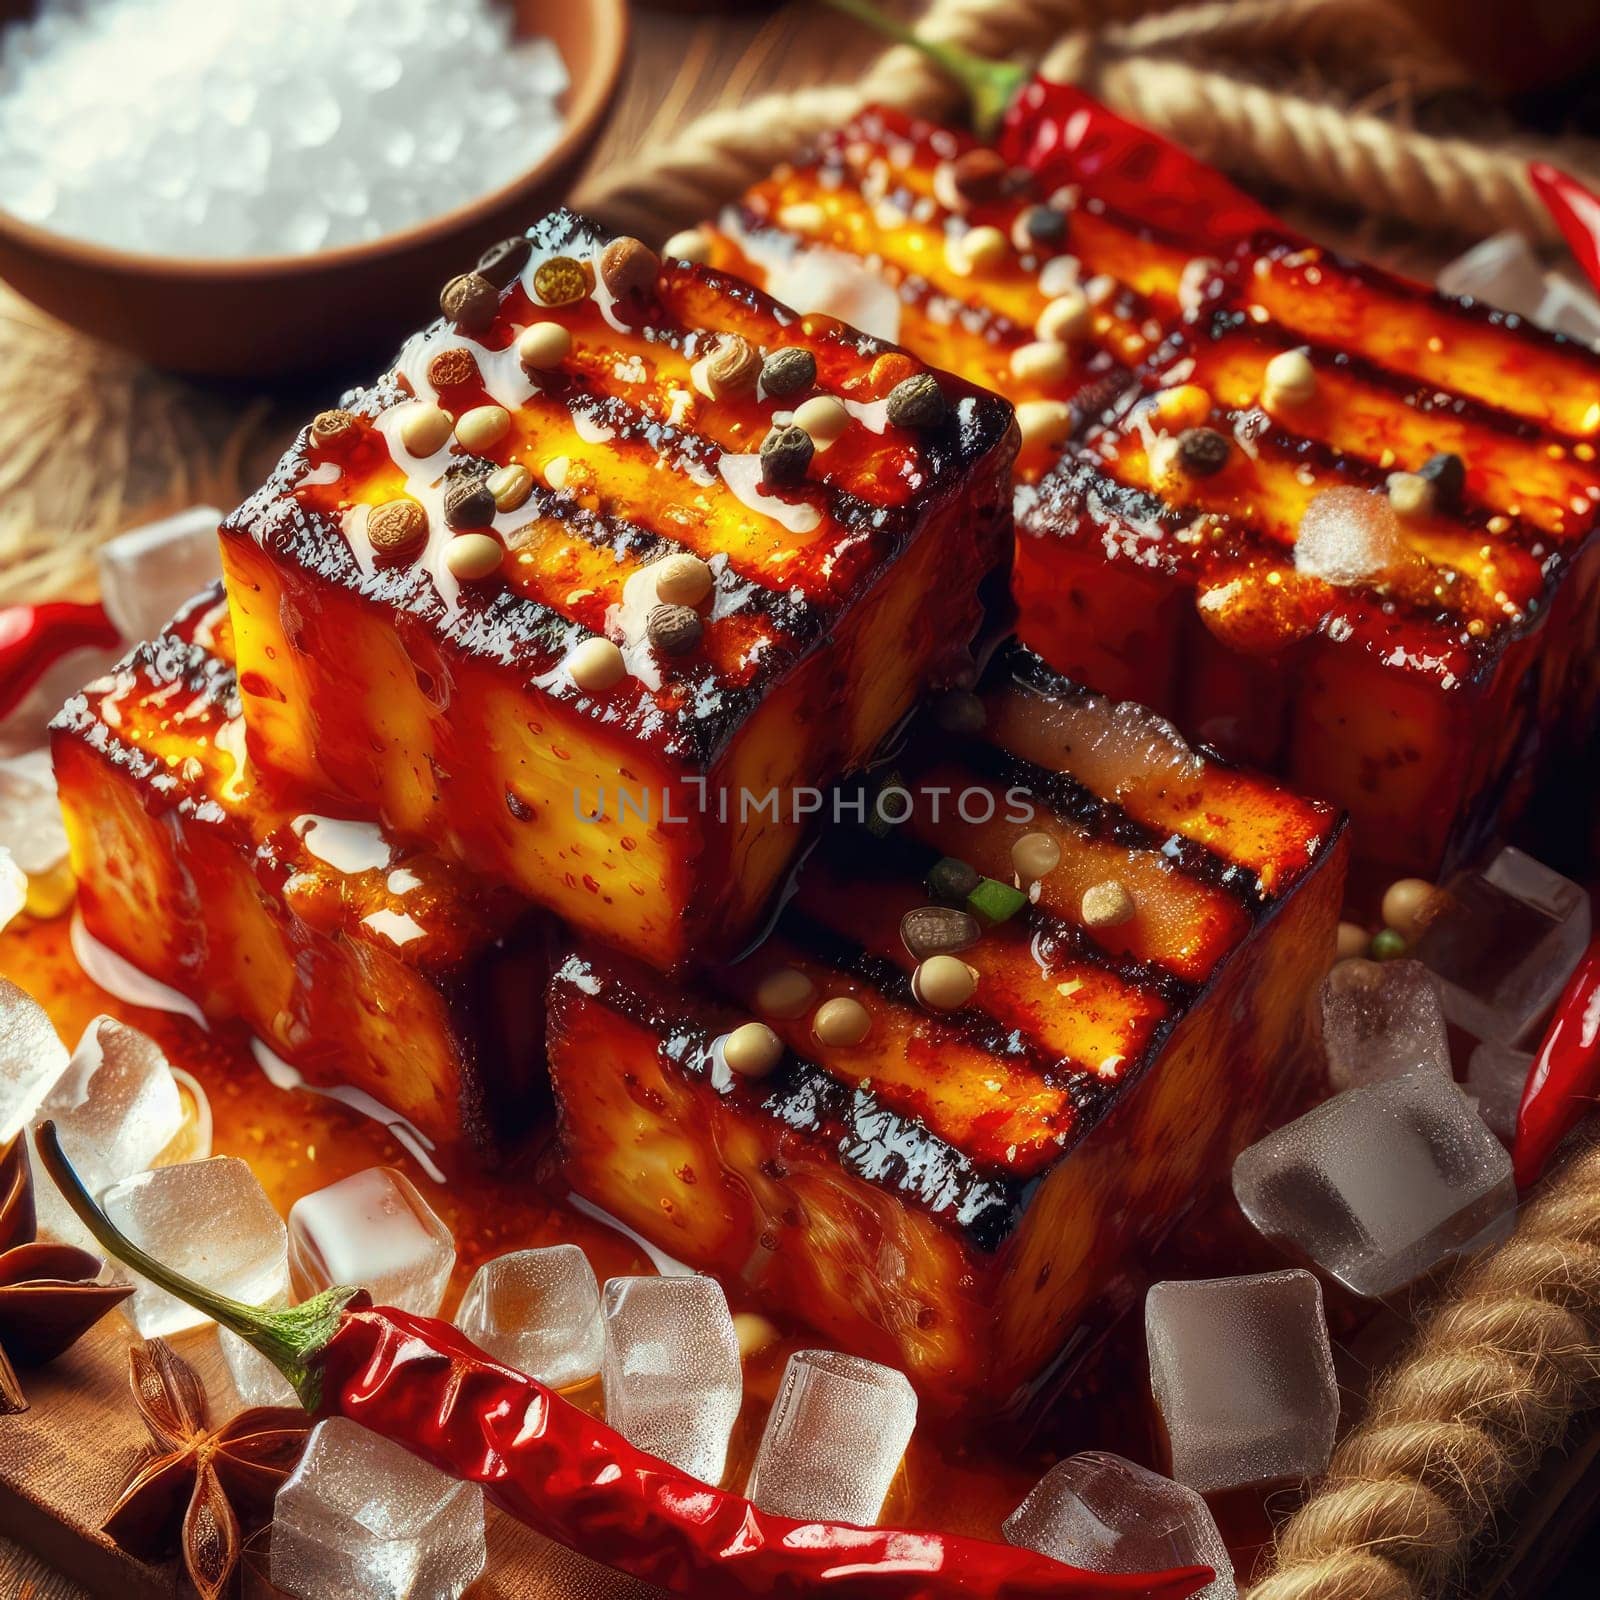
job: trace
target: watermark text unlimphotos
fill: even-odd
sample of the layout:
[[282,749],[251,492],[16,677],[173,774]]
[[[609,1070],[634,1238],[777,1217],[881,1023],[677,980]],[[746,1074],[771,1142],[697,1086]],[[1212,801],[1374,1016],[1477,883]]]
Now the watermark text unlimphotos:
[[820,818],[835,823],[902,825],[914,817],[934,826],[955,816],[967,824],[980,825],[997,819],[1011,823],[1029,823],[1035,816],[1035,802],[1029,790],[1015,787],[999,791],[983,785],[918,785],[914,791],[892,781],[870,793],[863,789],[823,789],[807,786],[760,789],[713,787],[705,778],[689,778],[673,788],[574,788],[572,795],[573,814],[579,821],[679,825],[712,816],[720,823],[801,823]]

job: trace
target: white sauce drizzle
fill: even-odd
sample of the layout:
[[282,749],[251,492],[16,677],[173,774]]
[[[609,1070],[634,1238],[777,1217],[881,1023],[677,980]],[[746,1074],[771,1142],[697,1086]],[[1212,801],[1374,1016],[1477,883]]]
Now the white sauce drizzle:
[[304,814],[294,818],[289,827],[313,857],[344,875],[386,868],[392,857],[392,848],[376,824]]
[[85,976],[103,990],[126,1003],[188,1018],[209,1033],[209,1023],[196,1004],[181,992],[149,976],[126,958],[108,947],[91,934],[83,922],[80,909],[74,908],[70,927],[70,943],[74,956]]
[[823,518],[817,507],[806,502],[788,502],[768,494],[762,487],[760,455],[725,452],[720,456],[718,467],[723,481],[736,498],[748,508],[777,522],[791,533],[804,534],[816,531]]
[[662,1251],[638,1232],[581,1195],[571,1191],[566,1201],[578,1212],[625,1236],[643,1252],[662,1276],[696,1276],[695,1269]]

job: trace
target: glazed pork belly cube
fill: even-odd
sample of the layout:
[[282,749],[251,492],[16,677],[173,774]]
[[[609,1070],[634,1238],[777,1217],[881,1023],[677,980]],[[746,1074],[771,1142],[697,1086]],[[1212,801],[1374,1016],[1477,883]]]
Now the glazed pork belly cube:
[[96,940],[221,1023],[237,1019],[309,1083],[361,1090],[443,1152],[496,1152],[512,1144],[546,1096],[540,990],[548,969],[542,931],[519,899],[426,852],[396,845],[373,825],[324,815],[284,800],[246,760],[225,600],[215,590],[186,609],[163,636],[137,647],[116,670],[67,703],[52,729],[53,754],[84,926]]
[[[1234,1155],[1321,1082],[1308,1007],[1331,958],[1344,877],[1343,826],[1332,809],[1187,749],[1158,717],[1080,690],[1019,649],[991,671],[981,734],[926,731],[897,762],[911,813],[884,837],[846,821],[807,862],[775,932],[749,956],[685,989],[590,946],[558,966],[550,993],[550,1056],[565,1157],[574,1187],[676,1257],[812,1327],[830,1345],[898,1367],[942,1410],[1018,1407],[1078,1359],[1140,1289],[1141,1261],[1189,1210],[1225,1190]],[[930,881],[950,884],[951,860],[986,878],[977,900],[993,911],[1014,880],[1013,848],[1029,866],[1015,915],[990,923],[938,976],[977,982],[965,1004],[913,956],[927,954]]]
[[264,763],[443,852],[663,969],[742,942],[803,839],[805,817],[767,797],[826,784],[859,766],[927,688],[958,675],[991,601],[1004,605],[1011,543],[1009,474],[1016,443],[1010,406],[826,317],[795,315],[746,285],[684,262],[661,263],[637,241],[608,242],[582,219],[560,212],[484,267],[442,297],[454,314],[410,340],[392,372],[302,433],[269,484],[224,524],[223,549],[252,753]]
[[778,169],[702,231],[711,264],[750,278],[777,298],[805,310],[830,312],[1013,400],[1025,425],[1020,474],[1036,477],[1076,414],[1095,414],[1161,340],[1198,288],[1191,249],[1180,239],[1114,211],[1088,191],[1041,191],[1026,172],[1006,166],[966,134],[887,108],[873,108],[821,144],[811,161]]
[[1595,528],[1600,491],[1600,359],[1578,345],[1297,242],[1256,242],[1213,285],[1215,296],[1147,367],[1142,396],[1066,451],[1052,474],[1018,494],[1017,592],[1023,638],[1064,672],[1167,713],[1190,735],[1348,809],[1357,856],[1390,869],[1435,875],[1467,856],[1525,799],[1550,751],[1578,745],[1595,720],[1600,606]]

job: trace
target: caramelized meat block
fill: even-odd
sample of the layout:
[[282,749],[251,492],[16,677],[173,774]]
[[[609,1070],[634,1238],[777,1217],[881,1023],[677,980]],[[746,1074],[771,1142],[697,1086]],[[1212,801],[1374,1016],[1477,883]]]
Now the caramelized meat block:
[[[1044,195],[958,133],[875,111],[827,143],[812,163],[774,173],[708,231],[710,259],[806,309],[849,306],[856,321],[1012,399],[1022,425],[1014,583],[1022,639],[1082,683],[1160,709],[1192,736],[1348,809],[1359,856],[1387,868],[1436,874],[1467,854],[1527,796],[1546,748],[1581,740],[1600,696],[1595,516],[1600,494],[1600,360],[1578,346],[1281,236],[1252,239],[1226,261],[1110,210],[1092,191]],[[1392,473],[1399,525],[1376,531],[1389,556],[1373,567],[1356,536],[1331,569],[1295,555],[1301,522],[1315,497],[1336,486],[1387,495]]]
[[246,761],[225,600],[215,590],[186,609],[163,637],[138,646],[116,670],[67,703],[52,729],[53,752],[84,924],[93,936],[149,976],[188,997],[212,1020],[238,1019],[309,1082],[363,1090],[438,1146],[480,1150],[512,1141],[543,1097],[543,1021],[536,999],[547,968],[543,939],[514,896],[424,852],[394,846],[377,828],[288,805]]
[[[1070,401],[1093,413],[1160,341],[1197,289],[1184,242],[1113,211],[1089,193],[1041,194],[1024,173],[984,164],[971,136],[877,107],[825,141],[809,163],[776,171],[706,230],[712,264],[748,277],[779,299],[808,311],[830,312],[1017,402]],[[1025,443],[1018,470],[1029,479],[1047,467],[1061,433],[1041,425],[1037,443]]]
[[[814,1326],[827,1343],[902,1367],[931,1401],[948,1410],[1022,1403],[1059,1355],[1071,1363],[1138,1289],[1139,1262],[1191,1207],[1226,1185],[1233,1156],[1317,1080],[1307,1007],[1331,956],[1343,884],[1343,831],[1333,810],[1188,750],[1159,718],[1081,691],[1020,650],[992,672],[980,735],[926,729],[897,762],[905,794],[881,797],[882,815],[905,817],[883,837],[846,825],[808,861],[774,933],[753,953],[686,991],[591,946],[569,956],[551,983],[549,1046],[565,1153],[574,1186],[678,1258],[723,1277]],[[948,857],[991,879],[977,898],[992,909],[1013,878],[1013,846],[1046,867],[1022,907],[958,953],[977,981],[967,1003],[934,1011],[931,969],[918,967],[905,914],[928,910],[930,869]]]
[[301,434],[269,484],[224,524],[223,549],[252,752],[264,763],[379,819],[400,838],[420,839],[653,964],[670,969],[711,947],[737,948],[792,859],[807,826],[788,791],[829,784],[861,763],[928,686],[953,679],[983,622],[987,593],[1003,598],[1011,545],[1009,475],[1016,443],[1010,406],[824,317],[797,317],[748,286],[686,263],[660,264],[636,242],[611,250],[589,225],[565,212],[545,219],[510,256],[445,294],[455,315],[411,339],[392,373]]
[[1265,241],[1244,252],[1214,284],[1214,298],[1146,369],[1143,395],[1116,419],[1097,424],[1043,484],[1019,493],[1017,587],[1024,636],[1053,663],[1112,693],[1148,703],[1227,754],[1267,766],[1350,811],[1358,855],[1393,868],[1436,874],[1466,854],[1528,795],[1543,755],[1592,727],[1600,688],[1600,551],[1594,538],[1600,494],[1600,360],[1577,345],[1296,242]]

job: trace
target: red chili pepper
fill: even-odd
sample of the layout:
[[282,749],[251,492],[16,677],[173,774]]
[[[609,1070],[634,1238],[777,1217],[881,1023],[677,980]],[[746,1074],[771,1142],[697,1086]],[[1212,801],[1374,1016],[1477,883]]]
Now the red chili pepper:
[[1118,116],[1078,88],[1029,74],[1017,64],[990,60],[921,35],[880,11],[870,0],[829,0],[830,4],[892,38],[922,51],[968,92],[973,126],[981,139],[993,139],[1007,162],[1030,171],[1047,188],[1082,182],[1097,200],[1202,250],[1223,251],[1262,229],[1282,232],[1283,224],[1214,169],[1170,141]]
[[740,1496],[709,1486],[636,1448],[536,1380],[495,1363],[447,1323],[389,1308],[373,1308],[365,1291],[339,1287],[283,1312],[228,1301],[173,1272],[126,1239],[94,1204],[62,1153],[54,1125],[46,1121],[35,1135],[40,1161],[89,1230],[110,1254],[244,1338],[290,1378],[308,1409],[358,1422],[458,1478],[480,1484],[491,1502],[537,1531],[604,1564],[696,1600],[835,1594],[843,1600],[1008,1600],[1113,1597],[1183,1600],[1211,1581],[1211,1569],[1196,1567],[1143,1575],[1104,1575],[1073,1568],[1025,1549],[942,1533],[861,1528],[771,1516]]
[[0,718],[10,713],[47,668],[68,651],[84,647],[110,648],[120,643],[120,635],[99,605],[52,602],[36,605],[20,605],[0,608]]
[[1598,936],[1589,946],[1558,1000],[1554,1015],[1531,1066],[1519,1109],[1512,1154],[1518,1188],[1525,1190],[1538,1179],[1558,1145],[1577,1123],[1600,1105],[1600,940]]
[[1591,283],[1600,291],[1600,196],[1566,173],[1548,163],[1536,161],[1528,166],[1529,177],[1536,191],[1560,229]]

